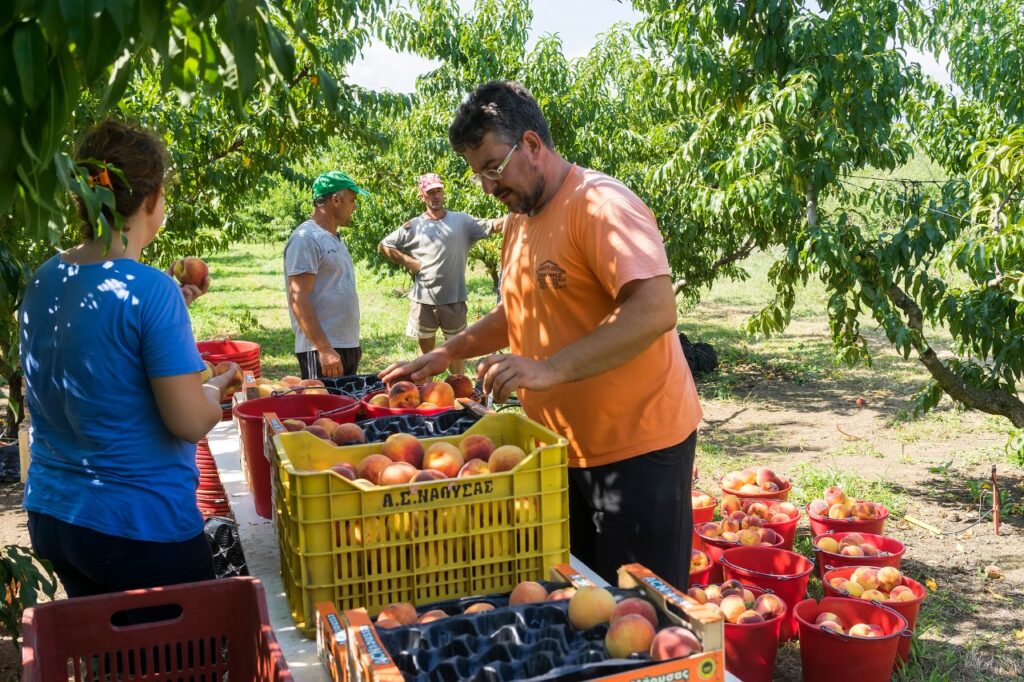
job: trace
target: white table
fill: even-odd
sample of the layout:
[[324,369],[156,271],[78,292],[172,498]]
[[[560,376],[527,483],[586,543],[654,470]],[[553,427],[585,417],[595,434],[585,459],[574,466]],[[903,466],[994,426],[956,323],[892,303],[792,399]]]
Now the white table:
[[[227,493],[231,509],[238,525],[239,533],[249,573],[261,581],[265,590],[269,617],[293,677],[298,682],[330,682],[330,678],[317,656],[315,640],[309,639],[295,626],[284,591],[280,571],[279,548],[271,520],[260,517],[255,512],[251,494],[242,471],[237,427],[231,420],[219,424],[208,436],[209,447],[215,459],[221,481]],[[572,566],[597,585],[607,584],[587,566],[573,558]],[[727,673],[727,682],[740,682],[737,678]]]

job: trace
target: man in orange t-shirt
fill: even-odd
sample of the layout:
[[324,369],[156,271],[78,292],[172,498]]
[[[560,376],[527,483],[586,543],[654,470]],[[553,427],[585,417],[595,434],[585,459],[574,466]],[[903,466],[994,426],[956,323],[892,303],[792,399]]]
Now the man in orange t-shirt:
[[478,87],[461,105],[448,133],[453,148],[465,157],[485,190],[509,207],[502,257],[501,302],[487,316],[437,349],[413,361],[393,365],[380,374],[387,381],[410,376],[415,382],[442,372],[452,360],[478,356],[509,347],[512,353],[486,357],[477,368],[484,387],[499,403],[515,390],[527,415],[568,438],[570,450],[570,540],[572,553],[614,584],[618,566],[637,560],[679,588],[687,587],[691,533],[690,487],[698,424],[702,415],[694,383],[675,332],[676,304],[665,249],[654,215],[624,184],[606,175],[572,165],[555,151],[547,123],[533,96],[517,82],[493,81]]

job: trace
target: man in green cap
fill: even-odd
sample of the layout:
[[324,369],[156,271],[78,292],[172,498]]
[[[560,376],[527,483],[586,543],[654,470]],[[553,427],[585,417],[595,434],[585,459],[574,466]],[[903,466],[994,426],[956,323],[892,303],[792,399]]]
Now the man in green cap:
[[343,376],[356,373],[361,355],[359,328],[359,307],[353,263],[347,247],[338,232],[339,228],[349,226],[356,207],[356,196],[370,194],[344,173],[339,171],[330,171],[319,176],[314,183],[312,192],[313,210],[311,218],[298,226],[289,238],[284,250],[284,269],[290,317],[295,339],[295,349],[302,379]]

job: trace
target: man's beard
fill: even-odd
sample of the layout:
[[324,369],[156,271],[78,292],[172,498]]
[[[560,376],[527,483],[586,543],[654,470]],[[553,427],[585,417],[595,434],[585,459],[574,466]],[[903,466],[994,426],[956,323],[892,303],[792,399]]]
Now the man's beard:
[[514,213],[521,213],[531,216],[539,203],[544,191],[545,184],[545,180],[542,173],[538,173],[537,179],[531,188],[528,194],[524,196],[517,193],[513,193],[516,198],[515,202],[508,205],[509,210]]

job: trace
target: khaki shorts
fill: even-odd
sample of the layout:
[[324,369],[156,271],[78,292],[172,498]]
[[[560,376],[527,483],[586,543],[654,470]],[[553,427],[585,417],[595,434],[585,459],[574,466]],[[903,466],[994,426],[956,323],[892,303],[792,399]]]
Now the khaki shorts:
[[464,330],[467,325],[467,305],[465,301],[449,304],[435,305],[411,301],[406,334],[414,338],[433,338],[439,328],[446,339]]

